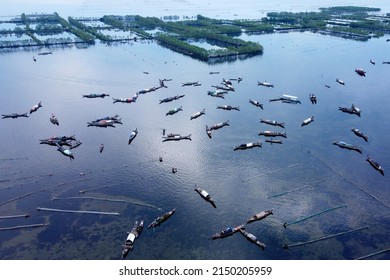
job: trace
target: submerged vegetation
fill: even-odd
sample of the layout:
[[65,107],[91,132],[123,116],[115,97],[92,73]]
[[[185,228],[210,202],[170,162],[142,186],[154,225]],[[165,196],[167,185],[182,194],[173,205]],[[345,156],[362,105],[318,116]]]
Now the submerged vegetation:
[[[106,43],[117,41],[122,42],[142,40],[154,40],[159,44],[170,49],[203,61],[211,62],[216,60],[233,59],[244,56],[258,55],[263,53],[263,47],[258,43],[242,40],[237,37],[243,34],[257,34],[292,31],[294,30],[316,32],[327,35],[365,41],[373,37],[379,37],[390,32],[390,14],[379,15],[380,9],[376,8],[348,6],[337,6],[339,7],[320,8],[320,12],[302,12],[298,13],[284,12],[269,12],[266,17],[256,20],[234,20],[212,19],[199,15],[194,19],[178,21],[165,20],[154,17],[144,17],[137,15],[122,16],[108,15],[98,18],[73,18],[63,19],[58,13],[29,15],[23,14],[19,17],[6,21],[0,21],[0,48],[4,49],[24,47],[38,47],[55,45],[94,44],[96,40]],[[120,37],[103,34],[107,30],[120,31],[127,35]],[[207,49],[192,44],[198,41],[208,43],[213,48]],[[1,29],[1,23],[15,25],[14,29]],[[7,36],[13,37],[12,40],[7,40]]]

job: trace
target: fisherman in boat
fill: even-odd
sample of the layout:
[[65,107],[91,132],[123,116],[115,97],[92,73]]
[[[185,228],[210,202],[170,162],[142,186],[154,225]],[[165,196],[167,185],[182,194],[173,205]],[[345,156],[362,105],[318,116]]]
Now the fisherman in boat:
[[309,97],[310,100],[312,104],[316,104],[317,102],[317,98],[314,94],[310,94]]

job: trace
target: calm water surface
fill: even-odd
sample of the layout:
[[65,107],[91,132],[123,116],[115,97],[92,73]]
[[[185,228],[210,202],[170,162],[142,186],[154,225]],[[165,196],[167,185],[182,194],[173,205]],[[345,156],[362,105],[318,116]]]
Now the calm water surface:
[[[155,230],[145,228],[127,259],[354,259],[389,247],[390,209],[389,180],[371,167],[365,160],[368,153],[387,170],[390,165],[389,138],[389,86],[390,66],[381,62],[389,60],[387,37],[363,42],[358,42],[307,33],[289,33],[246,37],[241,38],[260,42],[265,48],[264,54],[250,59],[211,65],[174,53],[151,42],[107,46],[100,44],[85,49],[69,48],[53,49],[53,55],[37,56],[37,50],[1,53],[0,82],[0,114],[24,113],[41,100],[43,107],[26,118],[1,120],[0,160],[0,203],[43,189],[43,191],[0,205],[1,216],[30,213],[29,219],[0,220],[0,228],[27,224],[50,223],[44,228],[0,232],[1,259],[119,259],[124,241],[135,220],[144,218],[146,226],[160,215],[176,207],[177,213]],[[274,215],[245,227],[267,246],[264,252],[238,233],[230,237],[211,241],[209,237],[227,227],[243,224],[252,214],[273,208]],[[53,147],[39,144],[39,139],[74,134],[83,144],[74,150],[75,160],[67,159]],[[239,83],[233,81],[236,90],[222,99],[207,96],[207,91],[225,79],[240,77],[244,80]],[[173,79],[165,83],[168,87],[140,96],[135,104],[112,103],[112,98],[131,98],[138,90],[158,85],[160,79]],[[114,212],[121,213],[116,216],[38,212],[37,207]],[[124,124],[112,128],[86,127],[89,120],[119,114]],[[265,130],[286,131],[287,137],[281,145],[265,143],[265,138],[256,134]],[[283,249],[283,245],[308,241],[366,226],[364,230],[306,245]],[[162,142],[162,128],[168,133],[192,134],[192,141]],[[303,104],[268,103],[282,94],[298,95]],[[200,198],[194,189],[198,185],[209,192],[216,201],[216,209]],[[258,140],[263,141],[263,147],[242,151],[233,151],[233,146]],[[345,141],[363,148],[363,154],[338,148],[332,141]],[[231,125],[213,132],[212,140],[207,137],[204,127],[227,120]],[[283,224],[338,206],[344,207],[283,228]],[[349,107],[354,102],[362,111],[362,117],[342,113],[337,107]],[[260,123],[260,118],[285,122],[285,130]],[[350,131],[354,126],[370,136],[366,143]],[[159,99],[185,93],[184,98],[168,103],[159,104]],[[111,95],[103,99],[85,99],[82,94],[106,93]],[[217,105],[240,106],[240,111],[216,110]],[[204,107],[207,114],[190,122],[190,116]],[[129,133],[137,127],[139,133],[131,145],[127,144]],[[259,87],[256,82],[265,80],[276,84],[274,88]],[[264,102],[264,111],[250,104],[249,98]],[[52,112],[59,118],[60,126],[54,126],[48,121]],[[301,128],[301,121],[313,115],[316,120],[307,126]],[[362,78],[353,72],[356,67],[364,68],[368,75]],[[168,110],[182,106],[184,110],[172,116],[165,115]],[[200,87],[182,87],[182,83],[200,81]],[[309,93],[317,94],[318,104],[312,105],[309,100]],[[125,200],[129,203],[94,200],[90,198]],[[390,254],[381,254],[374,258],[389,259]],[[342,86],[335,82],[337,77],[347,84]],[[106,149],[99,154],[99,146],[103,143]],[[176,174],[171,173],[172,166],[179,170]],[[210,71],[220,72],[211,76]]]

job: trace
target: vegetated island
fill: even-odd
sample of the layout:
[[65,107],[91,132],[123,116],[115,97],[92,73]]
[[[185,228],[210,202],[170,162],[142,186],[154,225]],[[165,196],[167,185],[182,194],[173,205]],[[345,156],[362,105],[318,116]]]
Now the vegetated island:
[[[154,40],[159,44],[174,51],[209,63],[213,63],[244,58],[263,54],[263,47],[258,43],[244,40],[237,38],[243,34],[261,34],[278,32],[307,31],[356,40],[366,41],[373,37],[379,37],[390,32],[390,13],[379,15],[380,8],[345,6],[337,7],[321,8],[319,12],[301,12],[297,13],[285,12],[269,12],[266,17],[256,20],[237,19],[233,20],[213,19],[199,15],[194,18],[182,20],[178,20],[178,16],[160,18],[154,17],[144,17],[137,15],[122,16],[106,15],[100,18],[76,18],[70,17],[66,20],[57,13],[49,14],[23,14],[19,17],[0,21],[0,50],[5,50],[21,48],[36,48],[60,46],[73,46],[86,47],[98,41],[109,44],[143,40]],[[202,42],[213,47],[206,49],[194,44],[194,42]],[[4,25],[11,28],[2,28]]]

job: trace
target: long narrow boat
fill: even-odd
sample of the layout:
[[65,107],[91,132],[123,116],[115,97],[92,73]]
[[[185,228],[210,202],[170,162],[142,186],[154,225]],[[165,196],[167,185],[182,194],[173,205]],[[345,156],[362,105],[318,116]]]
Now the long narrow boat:
[[125,259],[129,252],[129,251],[133,250],[134,243],[136,238],[138,238],[142,231],[144,226],[144,221],[142,220],[138,221],[136,221],[132,229],[128,235],[126,239],[125,243],[123,247],[122,255],[122,259]]
[[249,219],[248,220],[247,222],[248,224],[253,222],[259,220],[265,219],[267,216],[272,215],[273,215],[273,211],[271,210],[265,210],[267,211],[263,211],[258,213],[254,215]]
[[283,128],[285,128],[285,123],[283,122],[278,122],[274,120],[262,119],[261,118],[260,123],[263,123],[275,126],[279,126]]
[[203,110],[198,112],[194,114],[190,117],[190,120],[195,119],[199,117],[200,117],[200,116],[205,114],[205,109],[203,109]]
[[244,150],[256,147],[262,147],[262,145],[261,141],[256,141],[258,142],[254,142],[243,144],[241,144],[237,146],[234,146],[234,151],[239,150]]
[[262,109],[263,109],[263,104],[262,104],[258,101],[251,99],[249,99],[249,102],[254,105],[254,106],[259,107]]
[[232,228],[233,227],[229,227],[225,229],[218,233],[215,233],[212,237],[211,235],[210,239],[213,240],[220,238],[224,238],[229,236],[232,235],[237,232],[241,229],[244,228],[244,225],[239,225],[239,226]]
[[357,136],[363,138],[367,143],[368,141],[368,136],[363,133],[363,132],[358,129],[354,128],[352,128],[351,131]]
[[366,161],[368,161],[372,167],[378,171],[384,176],[384,170],[382,166],[377,162],[374,160],[369,156],[368,155]]
[[279,136],[282,137],[287,138],[286,132],[282,132],[268,131],[262,131],[264,132],[259,132],[258,135],[260,136],[271,137],[275,137]]
[[265,244],[259,241],[256,236],[255,236],[251,233],[248,232],[244,229],[240,228],[239,230],[242,235],[246,237],[246,239],[255,244],[264,250],[266,246],[265,245]]
[[161,216],[157,217],[153,222],[149,224],[148,229],[154,227],[152,228],[159,226],[168,219],[175,213],[176,209],[177,208],[175,208]]
[[195,190],[203,199],[207,201],[215,208],[216,208],[215,200],[211,197],[209,193],[202,189],[198,187],[196,188],[195,189]]
[[182,136],[183,135],[178,134],[174,134],[174,135],[163,136],[163,138],[162,142],[171,141],[190,140],[192,140],[191,138],[191,134]]
[[362,151],[362,148],[355,146],[351,144],[347,143],[343,141],[337,141],[333,142],[333,144],[339,146],[341,148],[352,150],[359,152],[361,155]]

